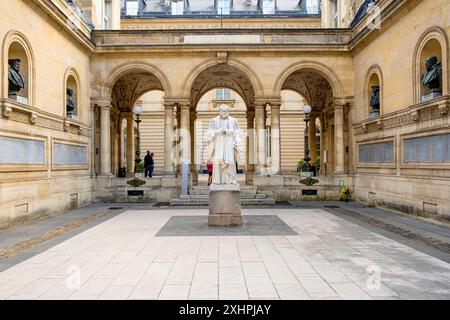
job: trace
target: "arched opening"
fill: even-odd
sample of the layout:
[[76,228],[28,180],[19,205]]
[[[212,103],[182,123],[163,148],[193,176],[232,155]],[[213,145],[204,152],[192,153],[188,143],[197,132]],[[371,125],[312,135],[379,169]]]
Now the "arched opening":
[[438,27],[432,27],[425,32],[419,39],[414,52],[413,77],[414,99],[414,103],[430,101],[443,95],[447,95],[449,91],[448,62],[448,39],[445,31]]
[[[296,92],[298,96],[303,99],[297,104],[303,106],[304,103],[311,105],[311,112],[307,115],[302,112],[302,118],[298,119],[298,130],[301,134],[295,145],[297,149],[302,151],[301,156],[297,161],[303,160],[307,149],[310,159],[309,164],[315,166],[317,160],[319,164],[320,171],[315,173],[328,174],[334,172],[334,156],[335,136],[334,131],[335,127],[334,112],[333,93],[331,85],[327,78],[319,71],[309,67],[296,70],[289,74],[284,81],[281,87],[282,93],[286,91]],[[281,134],[288,138],[289,134],[283,133],[286,129],[282,126]],[[304,120],[306,116],[308,117],[308,126],[306,129]],[[283,151],[283,138],[281,147]],[[289,160],[284,160],[293,162],[293,159]]]
[[366,101],[368,108],[368,118],[374,118],[380,116],[381,112],[381,84],[379,75],[375,72],[372,72],[369,77],[368,82],[367,88],[365,88],[366,92],[366,97],[367,97]]
[[[227,104],[230,108],[230,116],[238,120],[243,142],[247,136],[247,108],[243,98],[235,91],[229,88],[216,88],[208,91],[200,98],[195,108],[194,132],[192,137],[195,137],[193,150],[195,151],[193,155],[195,168],[199,175],[199,181],[203,183],[207,181],[207,137],[206,133],[211,120],[218,115],[218,106],[222,104]],[[241,182],[244,181],[244,174],[247,170],[248,164],[247,144],[243,143],[241,156],[238,162],[238,178]]]
[[192,82],[190,90],[190,120],[191,146],[191,157],[192,161],[195,165],[195,175],[194,182],[198,182],[198,173],[204,173],[206,166],[206,144],[205,135],[210,121],[218,115],[218,105],[224,103],[230,106],[230,116],[237,119],[241,132],[243,148],[241,156],[238,163],[238,179],[242,180],[246,177],[247,183],[251,183],[250,178],[246,173],[254,171],[255,147],[255,139],[253,134],[255,117],[254,110],[255,92],[250,79],[242,70],[235,66],[227,64],[218,64],[207,68],[200,72]]
[[442,72],[442,48],[440,42],[436,39],[430,39],[424,46],[420,55],[420,96],[422,102],[428,101],[438,97],[442,96],[443,85]]
[[151,90],[139,97],[138,101],[140,101],[142,106],[142,113],[140,117],[141,121],[140,126],[140,154],[143,155],[142,158],[146,155],[147,151],[153,152],[154,168],[153,174],[158,175],[163,174],[164,166],[164,104],[163,106],[164,91],[158,90]]
[[66,87],[65,112],[66,116],[70,118],[77,117],[79,116],[79,109],[78,105],[79,101],[79,89],[78,82],[74,75],[70,74],[67,78],[66,83]]
[[303,159],[306,144],[304,142],[305,126],[303,106],[306,101],[304,97],[296,91],[292,90],[281,90],[281,97],[282,103],[280,109],[280,126],[282,129],[280,135],[281,170],[283,174],[292,174],[296,172],[299,161]]
[[8,66],[8,73],[7,77],[8,89],[8,98],[23,104],[31,104],[31,93],[30,89],[33,85],[29,82],[32,79],[31,74],[32,67],[27,54],[27,51],[21,43],[15,41],[9,46],[8,53],[8,58],[7,62]]
[[[111,107],[97,109],[96,112],[108,114],[109,118],[110,136],[110,144],[108,148],[101,148],[108,151],[103,154],[108,154],[111,159],[101,159],[102,152],[96,152],[96,170],[99,169],[101,173],[108,172],[108,167],[113,175],[118,176],[125,166],[127,175],[132,175],[136,170],[141,172],[142,166],[142,161],[148,148],[148,132],[146,132],[147,125],[141,126],[147,120],[146,118],[148,111],[141,100],[146,93],[156,90],[162,92],[164,91],[162,83],[156,75],[145,70],[133,68],[132,70],[125,71],[115,76],[115,80],[111,87]],[[135,107],[137,103],[142,104],[144,112],[139,115],[135,114]],[[95,139],[101,144],[103,140],[100,138],[102,128],[96,133]],[[103,128],[100,122],[101,116],[98,114],[96,127]],[[139,127],[140,135],[137,129],[138,118],[140,120]],[[139,136],[139,149],[137,140]]]

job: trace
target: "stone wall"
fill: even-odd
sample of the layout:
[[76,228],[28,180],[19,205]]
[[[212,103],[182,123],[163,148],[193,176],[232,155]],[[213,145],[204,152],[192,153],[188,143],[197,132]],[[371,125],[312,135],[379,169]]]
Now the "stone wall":
[[[90,65],[89,54],[84,42],[76,40],[52,19],[44,8],[36,7],[32,1],[11,0],[0,2],[0,12],[8,12],[0,22],[0,38],[3,44],[2,70],[7,70],[8,49],[10,43],[19,43],[27,53],[29,69],[20,71],[28,75],[28,102],[24,104],[8,98],[7,71],[2,73],[2,90],[0,100],[1,109],[0,124],[0,149],[4,153],[0,160],[0,228],[6,227],[16,222],[45,215],[58,213],[83,206],[92,201],[90,168],[91,160],[91,119],[89,95],[90,73]],[[74,71],[78,79],[77,116],[73,118],[66,117],[66,77],[69,70]],[[68,8],[65,3],[59,3],[60,9]]]

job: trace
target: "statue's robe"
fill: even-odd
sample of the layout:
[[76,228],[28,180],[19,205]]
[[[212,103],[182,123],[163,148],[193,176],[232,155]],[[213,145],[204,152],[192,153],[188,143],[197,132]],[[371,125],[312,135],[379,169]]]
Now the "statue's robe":
[[[239,159],[240,152],[242,152],[240,131],[238,121],[234,118],[230,117],[226,120],[222,120],[219,116],[210,121],[209,127],[207,132],[208,150],[208,160],[213,161],[213,167],[212,184],[218,184],[225,185],[227,184],[236,185],[237,183],[236,163]],[[229,130],[225,135],[222,131],[222,129]]]
[[424,74],[422,76],[422,84],[429,87],[431,89],[436,89],[440,88],[441,80],[440,82],[440,77],[442,73],[442,67],[441,63],[439,63],[434,66],[432,70],[428,71]]
[[12,68],[10,67],[8,71],[9,89],[12,92],[17,92],[24,88],[25,88],[25,81],[21,75],[16,71]]

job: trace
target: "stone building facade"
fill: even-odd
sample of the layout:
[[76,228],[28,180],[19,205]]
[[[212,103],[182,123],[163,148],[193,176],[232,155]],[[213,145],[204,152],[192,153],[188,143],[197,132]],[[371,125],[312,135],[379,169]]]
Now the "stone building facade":
[[[125,163],[129,176],[133,176],[136,145],[134,107],[146,93],[160,91],[162,102],[153,116],[146,111],[141,115],[142,142],[148,137],[158,136],[160,175],[148,182],[143,201],[166,201],[179,194],[181,160],[196,163],[197,120],[202,117],[198,104],[212,89],[229,88],[242,99],[241,119],[246,135],[245,181],[280,200],[312,198],[304,190],[316,189],[318,198],[335,198],[340,185],[345,184],[354,189],[356,199],[363,202],[441,218],[450,216],[450,159],[449,70],[450,3],[446,0],[300,0],[295,7],[283,0],[233,1],[234,6],[225,1],[204,1],[188,6],[186,1],[64,0],[10,0],[0,2],[0,10],[6,13],[0,23],[0,36],[2,40],[0,146],[0,226],[4,227],[24,218],[60,212],[96,201],[128,200],[126,180],[117,178],[121,166]],[[311,159],[320,158],[319,183],[307,187],[286,165],[304,151],[304,139],[290,139],[303,130],[302,112],[293,115],[299,124],[287,121],[289,114],[283,107],[284,91],[296,92],[311,107],[309,137],[319,134],[319,148],[315,139],[308,139]],[[18,92],[12,92],[8,80],[11,60],[20,59],[20,73],[27,84]],[[423,75],[434,76],[440,66],[438,86],[423,85]],[[436,57],[435,63],[427,71],[426,59]],[[373,102],[374,86],[379,92],[377,104]],[[192,165],[192,183],[196,183],[196,171]],[[68,100],[76,106],[71,111]]]

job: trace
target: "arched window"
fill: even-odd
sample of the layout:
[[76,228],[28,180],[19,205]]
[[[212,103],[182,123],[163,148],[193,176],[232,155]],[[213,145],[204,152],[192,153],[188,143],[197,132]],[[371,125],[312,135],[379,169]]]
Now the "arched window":
[[11,31],[5,38],[3,45],[3,53],[5,58],[3,62],[4,74],[4,85],[3,89],[4,95],[10,99],[22,104],[33,106],[34,98],[34,61],[31,49],[29,43],[23,35],[15,31]]
[[366,78],[364,88],[364,102],[366,110],[367,110],[368,118],[374,118],[380,116],[382,113],[383,94],[382,77],[381,69],[378,65],[374,65],[367,71]]
[[432,100],[448,93],[448,43],[446,35],[442,29],[435,27],[425,32],[419,40],[415,50],[414,78],[413,82],[415,103],[424,102]]
[[75,69],[69,68],[66,72],[65,78],[64,95],[65,99],[64,108],[64,115],[69,118],[75,118],[79,117],[80,89],[79,82],[79,78],[78,74]]

